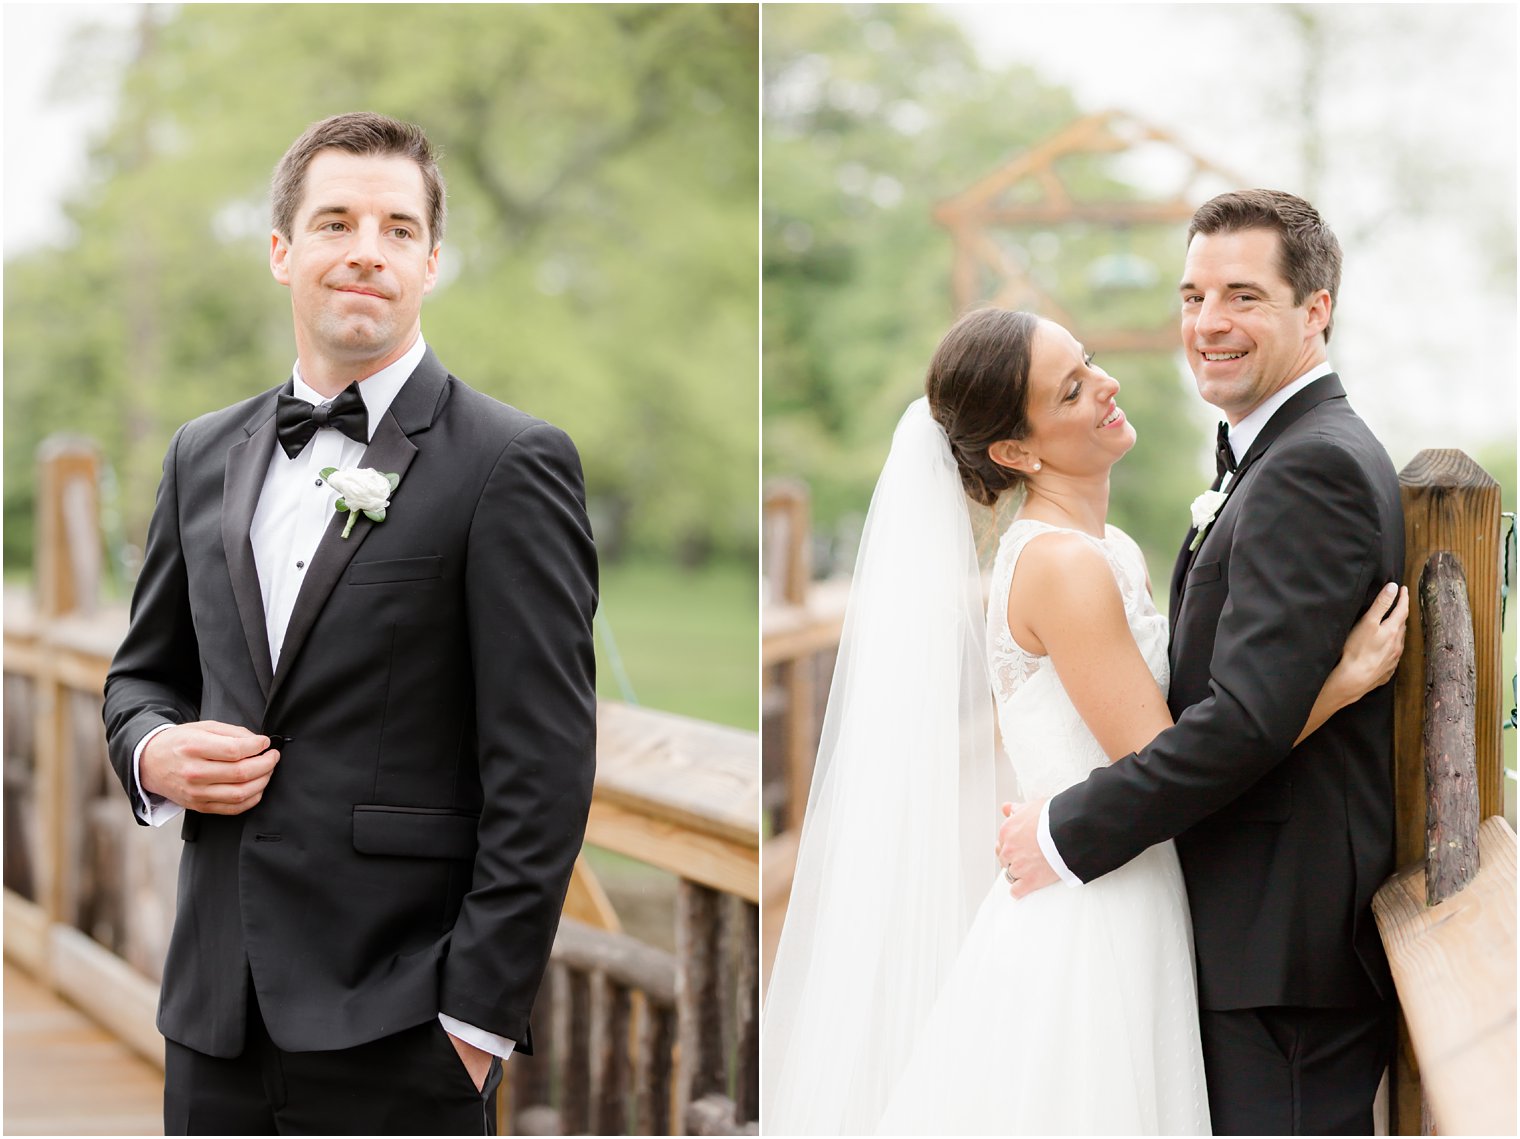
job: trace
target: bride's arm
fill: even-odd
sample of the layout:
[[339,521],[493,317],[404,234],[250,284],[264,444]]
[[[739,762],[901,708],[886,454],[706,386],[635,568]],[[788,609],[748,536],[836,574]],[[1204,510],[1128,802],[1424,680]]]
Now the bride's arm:
[[1303,729],[1293,743],[1295,747],[1337,712],[1391,679],[1396,669],[1403,648],[1408,611],[1408,588],[1389,583],[1353,627],[1346,641],[1340,661],[1329,676],[1316,699]]
[[[1013,638],[1029,652],[1048,654],[1072,703],[1111,761],[1137,751],[1173,723],[1166,701],[1132,637],[1116,581],[1104,556],[1076,534],[1050,534],[1031,541],[1021,555],[1010,589],[1008,619]],[[1391,678],[1402,649],[1408,605],[1407,589],[1402,589],[1390,610],[1390,594],[1381,594],[1350,632],[1341,658],[1320,691],[1296,745],[1339,710]]]
[[1102,553],[1077,534],[1053,533],[1030,540],[1019,557],[1009,592],[1008,616],[1010,633],[1027,652],[1048,654],[1072,703],[1111,761],[1140,749],[1173,722],[1165,700],[1132,636],[1112,570]]

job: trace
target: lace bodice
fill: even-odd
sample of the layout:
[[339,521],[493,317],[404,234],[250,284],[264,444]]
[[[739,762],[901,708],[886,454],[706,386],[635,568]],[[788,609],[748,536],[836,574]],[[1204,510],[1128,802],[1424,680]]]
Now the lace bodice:
[[[1045,533],[1063,532],[1063,528],[1026,518],[1012,523],[1001,538],[991,577],[987,617],[987,649],[1002,745],[1012,764],[1024,799],[1049,796],[1083,779],[1089,771],[1108,759],[1072,705],[1048,656],[1029,654],[1016,643],[1007,625],[1008,596],[1018,558],[1029,541]],[[1169,681],[1166,618],[1158,613],[1147,589],[1144,559],[1133,539],[1111,524],[1102,539],[1081,535],[1104,553],[1117,581],[1129,626],[1142,654],[1164,694]]]

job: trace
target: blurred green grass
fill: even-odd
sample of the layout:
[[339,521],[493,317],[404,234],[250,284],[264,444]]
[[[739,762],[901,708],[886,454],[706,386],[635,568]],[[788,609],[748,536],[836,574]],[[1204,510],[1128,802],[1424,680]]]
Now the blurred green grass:
[[758,732],[758,588],[755,564],[716,560],[697,570],[685,570],[661,561],[630,561],[602,566],[600,605],[597,618],[597,692],[603,699],[630,700],[616,677],[606,635],[609,627],[635,700],[641,707],[684,715]]

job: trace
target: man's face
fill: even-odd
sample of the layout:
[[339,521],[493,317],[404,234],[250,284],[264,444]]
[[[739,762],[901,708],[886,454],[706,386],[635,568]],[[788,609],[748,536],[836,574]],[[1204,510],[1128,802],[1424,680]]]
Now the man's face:
[[421,299],[432,290],[437,276],[438,252],[427,231],[426,193],[421,171],[413,161],[401,156],[363,156],[327,149],[315,155],[306,172],[303,195],[288,240],[277,233],[272,236],[270,264],[275,279],[290,288],[297,346],[304,374],[349,380],[373,373],[403,355],[419,334]]
[[1280,274],[1279,235],[1270,229],[1250,229],[1233,232],[1195,235],[1189,245],[1180,289],[1182,341],[1201,396],[1224,413],[1231,424],[1236,424],[1271,395],[1326,358],[1322,334],[1332,309],[1329,292],[1321,289],[1295,306],[1290,283]]

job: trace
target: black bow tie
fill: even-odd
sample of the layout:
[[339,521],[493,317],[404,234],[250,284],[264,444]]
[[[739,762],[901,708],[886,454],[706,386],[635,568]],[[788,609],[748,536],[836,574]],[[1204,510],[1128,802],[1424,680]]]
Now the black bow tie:
[[366,405],[356,383],[351,383],[329,403],[314,405],[293,395],[280,393],[277,404],[277,433],[280,444],[288,456],[294,460],[321,426],[335,428],[351,439],[362,444],[368,444],[368,422]]
[[1237,465],[1234,454],[1229,442],[1228,433],[1229,427],[1227,422],[1221,421],[1218,426],[1216,449],[1216,475],[1221,481],[1226,472],[1232,473],[1236,471]]

